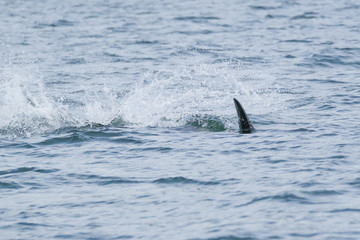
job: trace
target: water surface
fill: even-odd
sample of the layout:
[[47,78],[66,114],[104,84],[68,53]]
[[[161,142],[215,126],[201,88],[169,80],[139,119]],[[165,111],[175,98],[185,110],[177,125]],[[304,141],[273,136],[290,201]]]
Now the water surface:
[[[360,166],[358,162],[360,154],[359,106],[360,100],[360,31],[359,4],[355,1],[229,1],[223,2],[199,0],[195,1],[68,1],[1,1],[0,6],[0,143],[0,239],[286,239],[360,239]],[[235,96],[242,103],[256,129],[254,134],[239,134],[235,110],[232,100]]]

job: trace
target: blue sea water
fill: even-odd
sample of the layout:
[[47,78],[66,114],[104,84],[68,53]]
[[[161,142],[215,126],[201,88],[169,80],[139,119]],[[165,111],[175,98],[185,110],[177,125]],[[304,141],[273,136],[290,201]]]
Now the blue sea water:
[[[321,1],[295,0],[213,1],[207,0],[183,1],[49,0],[39,1],[1,0],[0,6],[0,239],[183,239],[190,240],[326,239],[360,239],[360,6],[357,0]],[[239,134],[233,97],[242,103],[256,129],[252,134]]]

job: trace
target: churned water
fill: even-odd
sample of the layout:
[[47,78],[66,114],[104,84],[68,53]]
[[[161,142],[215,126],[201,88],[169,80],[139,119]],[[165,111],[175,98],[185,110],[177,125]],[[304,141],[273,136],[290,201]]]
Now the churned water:
[[[319,1],[278,0],[274,1],[209,1],[205,0],[185,1],[48,0],[38,1],[1,0],[0,9],[0,239],[252,239],[360,239],[360,6],[357,0]],[[256,129],[253,134],[239,134],[233,97],[242,103]]]

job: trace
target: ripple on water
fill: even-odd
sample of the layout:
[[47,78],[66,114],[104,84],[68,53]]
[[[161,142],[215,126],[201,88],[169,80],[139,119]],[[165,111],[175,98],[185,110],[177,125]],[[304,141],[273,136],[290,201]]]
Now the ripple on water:
[[47,28],[64,27],[74,26],[74,23],[70,21],[63,19],[58,19],[60,20],[50,23],[44,23],[36,22],[34,28],[38,29]]
[[299,196],[295,194],[291,193],[282,193],[284,194],[272,195],[262,197],[258,197],[254,198],[248,202],[244,204],[238,205],[235,207],[242,207],[251,205],[257,203],[262,202],[267,200],[272,201],[288,202],[292,202],[296,203],[305,204],[309,203],[309,201],[307,198]]
[[[0,177],[7,178],[11,178],[15,176],[15,175],[19,176],[23,178],[25,173],[31,173],[31,172],[35,173],[46,174],[56,172],[60,170],[56,169],[43,169],[32,167],[19,167],[21,168],[17,168],[6,170],[0,171]],[[2,180],[4,181],[0,181],[0,188],[3,189],[19,189],[24,187],[27,186],[32,187],[30,188],[34,189],[44,186],[38,182],[34,181],[31,182],[27,181],[23,181],[19,183],[14,181],[6,181]]]
[[142,183],[143,181],[134,180],[126,179],[118,177],[107,176],[103,176],[91,174],[90,175],[86,174],[78,174],[72,173],[67,175],[68,177],[73,178],[80,180],[85,180],[87,183],[92,184],[102,185],[119,184],[127,184]]
[[175,17],[174,20],[177,21],[189,21],[195,23],[200,23],[207,22],[211,20],[219,20],[219,18],[214,16],[187,16],[183,17]]
[[4,175],[15,174],[23,173],[28,172],[46,173],[50,173],[55,172],[60,170],[56,169],[41,169],[33,167],[21,167],[19,168],[11,169],[3,171],[0,171],[0,176]]
[[81,143],[87,141],[89,138],[80,133],[74,133],[59,137],[54,137],[48,138],[45,140],[36,144],[39,146],[44,146],[60,144],[68,144]]
[[228,236],[221,236],[213,238],[205,238],[207,239],[202,238],[190,239],[193,240],[255,240],[259,239],[254,237],[248,236],[250,237],[246,236],[242,237],[230,235],[226,235]]
[[290,20],[304,20],[317,18],[317,13],[313,12],[304,12],[303,14],[297,15],[293,17],[290,18]]
[[13,182],[10,182],[0,181],[0,189],[19,189],[23,187],[17,183]]
[[111,176],[103,176],[91,174],[90,175],[86,174],[78,174],[72,173],[67,175],[69,177],[74,178],[80,180],[85,180],[87,183],[92,184],[102,185],[119,184],[134,184],[149,183],[174,185],[183,184],[206,185],[217,185],[222,183],[218,181],[204,181],[187,178],[180,176],[174,177],[160,178],[150,181],[140,180],[128,179],[119,177]]
[[331,210],[330,213],[345,213],[349,212],[360,213],[360,209],[358,208],[345,208],[343,209],[339,209]]
[[329,196],[338,195],[342,195],[342,193],[334,190],[315,190],[311,191],[303,191],[304,194],[307,194],[313,196]]
[[164,184],[188,184],[205,185],[216,185],[221,183],[217,181],[203,181],[192,179],[187,178],[180,176],[176,177],[161,178],[154,180],[153,183]]
[[348,183],[350,186],[354,186],[355,187],[360,188],[360,178],[356,178],[355,180]]

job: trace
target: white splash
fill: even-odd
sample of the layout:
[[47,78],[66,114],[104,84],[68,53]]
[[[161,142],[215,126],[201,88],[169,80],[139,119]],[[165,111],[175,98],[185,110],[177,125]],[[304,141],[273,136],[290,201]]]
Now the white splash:
[[[51,132],[63,128],[89,126],[98,124],[123,126],[124,124],[136,127],[180,127],[188,124],[189,119],[194,119],[194,116],[205,116],[204,119],[219,119],[226,129],[236,129],[237,125],[232,98],[237,97],[246,109],[249,115],[266,114],[279,110],[284,106],[284,97],[278,93],[276,79],[270,74],[257,70],[232,65],[227,63],[219,64],[202,64],[178,67],[170,70],[158,70],[146,72],[137,84],[133,86],[132,90],[124,89],[116,90],[108,88],[105,84],[87,85],[71,85],[63,93],[56,90],[56,96],[52,95],[55,90],[47,88],[39,71],[26,70],[9,67],[0,69],[0,83],[2,87],[0,91],[0,133],[14,137],[21,136],[27,137]],[[126,95],[118,93],[127,91]]]
[[41,133],[45,132],[51,129],[56,129],[62,127],[65,119],[66,121],[66,107],[58,105],[47,96],[43,85],[41,76],[34,76],[34,74],[28,74],[25,70],[21,70],[14,68],[6,68],[1,70],[0,81],[1,86],[0,95],[0,110],[1,114],[0,121],[0,129],[7,131],[11,134],[16,135],[31,136],[34,132]]
[[[250,114],[266,113],[270,111],[274,111],[279,105],[277,101],[282,101],[276,91],[276,79],[269,74],[265,74],[253,69],[246,69],[242,67],[232,67],[226,63],[216,65],[212,64],[203,64],[165,71],[155,71],[146,73],[140,83],[136,85],[132,91],[124,98],[122,107],[120,113],[125,121],[133,124],[143,126],[172,127],[183,126],[189,117],[196,115],[212,115],[222,118],[227,128],[236,128],[236,123],[235,112],[232,98],[235,97],[244,102],[244,106],[249,109]],[[271,104],[278,104],[276,107]]]

